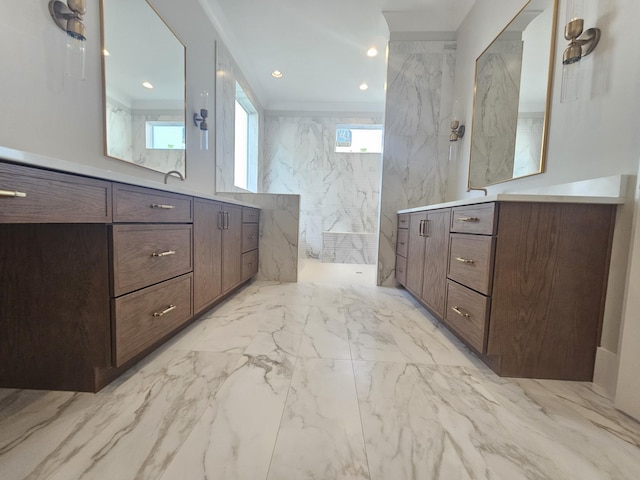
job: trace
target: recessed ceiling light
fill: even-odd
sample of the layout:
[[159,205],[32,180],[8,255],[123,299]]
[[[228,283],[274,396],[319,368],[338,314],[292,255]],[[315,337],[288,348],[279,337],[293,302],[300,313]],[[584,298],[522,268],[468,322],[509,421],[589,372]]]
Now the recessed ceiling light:
[[378,50],[374,47],[372,47],[367,50],[367,56],[372,57],[373,57],[377,56],[378,52]]
[[367,83],[362,83],[359,88],[360,88],[360,90],[364,91],[368,89],[369,87]]
[[103,55],[106,56],[110,56],[110,55],[109,51],[105,48],[104,50],[103,48]]
[[148,89],[152,89],[154,88],[152,84],[150,82],[146,81],[142,83],[142,86]]
[[271,74],[273,78],[281,78],[283,77],[283,73],[282,72],[278,70],[274,70]]

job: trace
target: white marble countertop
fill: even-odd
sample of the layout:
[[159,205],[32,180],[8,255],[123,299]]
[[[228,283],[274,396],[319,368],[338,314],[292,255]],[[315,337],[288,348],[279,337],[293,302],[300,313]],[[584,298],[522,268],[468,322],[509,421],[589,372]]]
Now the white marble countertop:
[[[248,207],[261,208],[252,204],[222,196],[192,191],[175,184],[165,184],[104,169],[97,168],[42,155],[21,151],[0,146],[0,159],[24,165],[42,168],[104,180],[150,188],[197,197]],[[176,177],[172,177],[172,181],[181,181]]]
[[624,175],[617,175],[609,177],[605,177],[559,185],[544,187],[530,191],[514,193],[501,193],[458,200],[442,203],[399,210],[399,214],[451,207],[471,205],[498,201],[507,202],[565,203],[600,204],[625,204],[625,195],[628,176]]

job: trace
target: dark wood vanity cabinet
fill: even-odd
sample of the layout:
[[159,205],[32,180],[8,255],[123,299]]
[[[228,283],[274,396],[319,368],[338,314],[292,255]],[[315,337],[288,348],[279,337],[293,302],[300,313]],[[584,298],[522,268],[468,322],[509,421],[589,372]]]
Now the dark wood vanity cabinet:
[[[442,209],[425,212],[418,212],[409,214],[409,227],[406,234],[408,245],[405,265],[406,273],[406,287],[414,296],[418,298],[431,310],[438,315],[442,317],[445,306],[445,300],[450,213],[450,209]],[[399,241],[405,236],[403,230],[399,228],[398,233]],[[401,263],[400,268],[404,268]]]
[[[244,207],[163,191],[0,162],[0,387],[88,391],[99,390],[195,318],[194,314],[201,313],[254,275],[243,276],[242,213]],[[259,209],[250,209],[257,221]],[[253,254],[257,257],[257,242]]]
[[219,298],[253,276],[257,273],[258,231],[259,209],[245,207],[201,199],[196,199],[195,204],[194,233],[194,275],[195,279],[194,302],[194,309],[196,313],[203,311]]
[[[475,351],[498,375],[507,376],[588,381],[592,379],[603,314],[616,206],[603,204],[520,202],[496,202],[411,213],[409,233],[407,288],[411,294],[432,311],[446,326]],[[431,214],[450,211],[449,231],[430,230],[424,225]],[[437,231],[439,240],[447,238],[447,247],[438,246],[438,254],[430,255],[422,246],[420,237]],[[439,310],[443,258],[446,285],[445,308]],[[417,234],[411,236],[411,224]]]

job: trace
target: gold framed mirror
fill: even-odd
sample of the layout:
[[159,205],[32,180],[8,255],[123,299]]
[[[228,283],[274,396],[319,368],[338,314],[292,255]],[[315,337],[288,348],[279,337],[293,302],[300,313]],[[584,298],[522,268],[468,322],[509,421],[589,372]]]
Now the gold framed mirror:
[[468,183],[468,189],[480,188],[543,172],[545,168],[554,60],[558,0],[530,0],[476,60],[475,82]]
[[104,151],[106,156],[132,163],[142,167],[165,173],[174,170],[186,177],[185,120],[186,116],[185,93],[185,47],[147,0],[101,0],[101,12],[104,122]]

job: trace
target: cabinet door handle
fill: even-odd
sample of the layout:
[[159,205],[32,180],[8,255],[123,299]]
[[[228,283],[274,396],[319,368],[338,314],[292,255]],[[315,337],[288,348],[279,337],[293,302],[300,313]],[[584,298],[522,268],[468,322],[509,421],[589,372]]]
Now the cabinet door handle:
[[151,256],[154,257],[161,257],[170,256],[176,254],[176,251],[170,250],[168,251],[167,251],[159,253],[154,252]]
[[258,238],[257,235],[250,235],[249,234],[248,239],[254,239]]
[[229,229],[230,219],[230,215],[228,211],[224,212],[224,229],[228,230]]
[[22,198],[27,197],[27,194],[23,192],[16,191],[0,190],[0,197],[17,197]]
[[456,261],[466,264],[474,264],[475,262],[474,260],[470,259],[466,259],[462,257],[455,257]]
[[223,213],[222,211],[218,211],[218,219],[217,221],[218,229],[222,230],[223,228]]
[[476,222],[480,219],[477,217],[460,217],[459,216],[458,221],[467,222]]
[[457,314],[465,318],[469,318],[470,316],[471,315],[460,310],[461,309],[457,306],[452,306],[451,309]]
[[173,209],[176,207],[172,205],[162,204],[151,204],[151,206],[149,207],[156,209]]
[[424,237],[429,237],[429,220],[427,219],[423,221],[425,222],[424,234]]
[[424,226],[425,220],[423,219],[424,220],[420,220],[419,229],[419,236],[424,237]]
[[405,242],[398,242],[399,245],[405,245]]
[[153,317],[161,317],[166,314],[176,309],[178,307],[175,305],[169,305],[169,307],[162,311],[153,313]]

